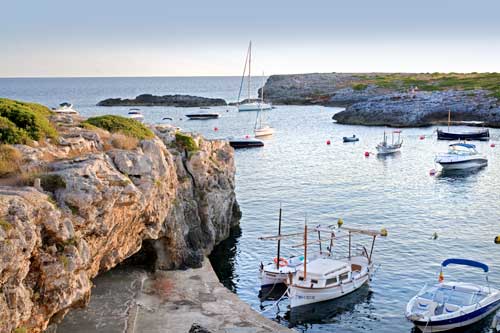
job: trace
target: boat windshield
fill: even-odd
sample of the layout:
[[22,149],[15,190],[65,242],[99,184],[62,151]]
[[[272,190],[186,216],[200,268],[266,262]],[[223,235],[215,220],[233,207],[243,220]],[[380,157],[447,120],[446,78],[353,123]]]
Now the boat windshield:
[[486,294],[479,291],[469,290],[462,290],[454,289],[447,287],[438,286],[434,286],[425,290],[419,297],[426,299],[442,304],[446,303],[449,304],[453,304],[459,306],[466,306],[474,304],[486,297]]
[[466,148],[458,146],[450,146],[448,151],[450,154],[459,155],[468,155],[475,154],[478,152],[473,148]]

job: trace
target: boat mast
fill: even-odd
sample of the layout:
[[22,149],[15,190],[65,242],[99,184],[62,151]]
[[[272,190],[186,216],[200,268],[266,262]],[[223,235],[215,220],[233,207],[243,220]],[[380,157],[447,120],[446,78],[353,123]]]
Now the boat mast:
[[[277,258],[276,267],[279,271],[280,257],[280,246],[281,238],[278,239],[277,250]],[[280,202],[279,217],[278,234],[278,236],[281,236],[281,225],[282,211],[281,204]]]
[[248,55],[248,92],[248,100],[250,100],[251,86],[251,53],[252,43],[251,40],[249,44]]
[[451,115],[451,109],[449,109],[448,116],[448,133],[450,130]]
[[307,216],[305,220],[304,231],[304,266],[303,272],[304,270],[304,280],[306,279],[307,273]]
[[240,84],[240,86],[237,101],[237,103],[238,107],[240,104],[240,100],[243,87],[244,80],[245,76],[246,70],[248,63],[250,51],[250,47],[249,45],[246,56],[244,66],[244,68]]

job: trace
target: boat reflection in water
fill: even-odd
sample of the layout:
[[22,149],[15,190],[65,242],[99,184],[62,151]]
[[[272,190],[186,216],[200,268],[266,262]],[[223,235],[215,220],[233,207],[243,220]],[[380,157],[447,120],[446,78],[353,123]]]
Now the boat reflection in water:
[[443,169],[438,173],[437,178],[440,178],[444,180],[448,180],[452,181],[458,179],[469,178],[467,177],[475,176],[481,173],[487,171],[483,168],[477,168],[475,169],[467,169],[459,170],[461,169],[453,170],[455,169],[447,170]]
[[355,311],[356,306],[369,303],[372,295],[369,286],[365,284],[364,286],[349,294],[340,298],[328,301],[318,303],[314,303],[294,308],[288,311],[285,318],[289,321],[291,327],[302,326],[308,327],[313,324],[317,324],[335,322],[337,317],[340,315]]

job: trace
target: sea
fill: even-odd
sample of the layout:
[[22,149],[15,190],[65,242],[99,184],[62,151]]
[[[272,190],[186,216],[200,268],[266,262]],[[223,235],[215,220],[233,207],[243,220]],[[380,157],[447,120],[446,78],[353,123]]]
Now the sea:
[[[434,162],[435,154],[446,151],[448,142],[437,141],[434,127],[402,129],[403,146],[400,153],[384,157],[375,155],[375,145],[382,140],[384,130],[391,138],[392,128],[343,125],[333,122],[332,116],[343,109],[333,107],[276,105],[274,109],[263,113],[265,120],[276,129],[275,136],[265,140],[265,147],[235,151],[237,197],[242,213],[240,227],[233,230],[231,237],[216,248],[210,259],[222,283],[263,315],[300,332],[410,332],[417,331],[404,315],[407,302],[426,285],[437,283],[441,262],[447,258],[466,258],[480,261],[490,265],[489,280],[491,286],[500,288],[500,246],[494,243],[494,237],[500,234],[500,144],[493,148],[491,143],[498,143],[500,130],[492,129],[490,142],[475,142],[479,151],[487,156],[489,163],[484,169],[463,173],[444,173]],[[261,236],[277,234],[279,207],[282,211],[283,232],[301,231],[305,222],[309,225],[335,225],[340,217],[346,226],[379,230],[386,227],[389,236],[377,238],[374,251],[375,274],[368,286],[342,299],[320,304],[301,313],[289,311],[287,297],[277,300],[260,300],[259,264],[273,261],[276,250],[275,242],[258,240]],[[99,101],[110,97],[132,98],[143,93],[160,95],[181,94],[223,98],[230,102],[237,100],[240,77],[139,77],[133,78],[34,78],[0,79],[0,97],[37,102],[53,108],[62,102],[70,102],[84,117],[106,114],[126,115],[129,107],[97,107]],[[203,121],[188,120],[185,115],[191,112],[198,112],[200,108],[140,107],[147,123],[169,122],[185,131],[198,132],[209,138],[222,138],[252,135],[256,112],[238,112],[235,107],[212,107],[210,112],[220,112],[221,118]],[[450,266],[443,269],[445,279],[487,284],[484,273],[476,268]],[[283,241],[281,252],[284,256],[302,253],[296,241]],[[466,332],[489,332],[490,317],[471,328]],[[355,143],[342,143],[342,137],[355,134],[361,140]],[[369,247],[371,239],[361,236],[353,241]],[[256,78],[251,89],[255,96],[263,78]],[[335,245],[334,251],[347,251],[344,243]],[[318,245],[313,243],[311,251]]]

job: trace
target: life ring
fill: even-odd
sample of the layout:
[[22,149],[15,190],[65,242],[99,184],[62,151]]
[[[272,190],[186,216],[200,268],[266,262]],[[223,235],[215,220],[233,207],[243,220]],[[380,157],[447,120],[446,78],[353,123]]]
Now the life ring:
[[[288,265],[288,261],[284,258],[283,257],[279,258],[279,265],[280,267],[284,267]],[[275,264],[278,263],[278,259],[276,256],[273,260]]]

